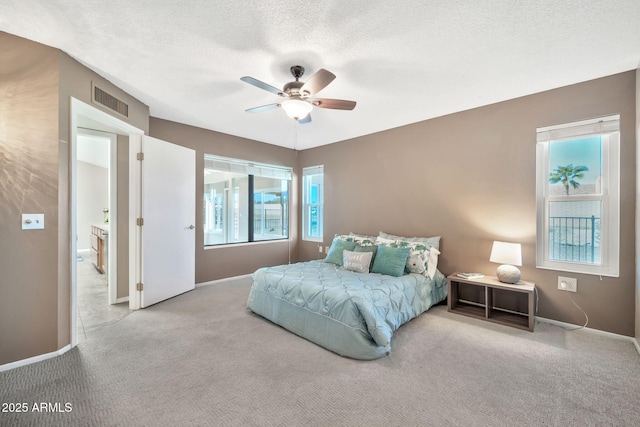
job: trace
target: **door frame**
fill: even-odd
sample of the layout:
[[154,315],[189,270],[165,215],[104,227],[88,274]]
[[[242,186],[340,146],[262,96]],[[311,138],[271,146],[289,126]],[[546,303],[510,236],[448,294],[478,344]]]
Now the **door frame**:
[[[81,117],[96,123],[100,130],[122,135],[128,135],[130,139],[135,135],[143,135],[144,131],[74,97],[70,97],[70,199],[71,241],[69,257],[71,276],[71,346],[75,347],[78,343],[77,326],[78,307],[77,270],[77,242],[76,238],[77,230],[77,142],[78,128]],[[114,242],[117,243],[117,238],[111,240],[116,231],[110,229],[110,255],[112,259],[117,252]],[[113,293],[113,301],[117,301],[117,286],[110,287],[109,294],[109,302],[111,302]],[[114,164],[113,172],[110,166],[110,182],[116,183],[116,169]],[[117,271],[112,271],[109,266],[109,276],[117,285]],[[110,154],[110,163],[116,159],[116,149],[111,149]],[[114,214],[110,218],[117,216],[117,212],[111,212],[111,202],[116,203],[115,195],[110,202],[110,212]],[[117,194],[116,189],[111,187],[112,194]],[[130,193],[132,184],[130,179],[129,188]],[[116,142],[110,147],[115,148]],[[129,257],[131,262],[132,253]],[[116,222],[114,229],[118,226]]]
[[142,187],[141,166],[137,158],[138,153],[142,153],[142,134],[130,135],[129,144],[129,249],[129,308],[133,310],[137,310],[141,308],[142,304],[141,292],[137,290],[137,284],[141,282],[142,270],[142,255],[141,251],[142,233],[142,227],[137,226],[136,222],[137,218],[141,217]]

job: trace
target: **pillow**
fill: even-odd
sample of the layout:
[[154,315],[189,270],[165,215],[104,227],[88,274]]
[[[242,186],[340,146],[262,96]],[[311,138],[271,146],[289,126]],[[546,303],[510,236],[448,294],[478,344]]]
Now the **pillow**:
[[376,236],[372,236],[351,232],[350,231],[349,236],[355,238],[359,245],[366,246],[375,245],[376,240],[377,238]]
[[410,247],[394,247],[382,244],[378,246],[377,252],[371,272],[384,274],[396,277],[402,276],[404,273],[406,262],[410,251]]
[[409,248],[410,250],[406,261],[405,270],[408,273],[413,273],[422,274],[426,271],[426,267],[428,252],[428,248],[425,244],[417,242],[410,242],[402,240],[396,240],[380,237],[375,241],[379,244],[399,248]]
[[372,253],[369,270],[373,267],[373,263],[377,252],[378,246],[374,244],[368,245],[366,245],[358,244],[354,249],[355,252],[368,252]]
[[439,249],[439,243],[442,236],[427,237],[414,237],[410,238],[406,237],[393,235],[382,232],[379,232],[379,237],[392,240],[400,240],[405,241],[426,243],[438,249]]
[[377,243],[395,247],[406,247],[411,248],[406,263],[405,270],[409,273],[415,273],[424,275],[433,279],[437,266],[439,250],[430,244],[420,240],[416,241],[398,240],[394,240],[378,236]]
[[352,271],[363,273],[368,273],[371,260],[373,253],[371,252],[359,252],[344,250],[343,253],[343,265],[345,269]]
[[418,242],[414,242],[410,244],[410,252],[407,260],[406,267],[407,272],[411,273],[424,274],[427,269],[427,266],[429,250],[426,245]]
[[388,246],[397,247],[396,240],[385,238],[378,236],[376,239],[376,245],[384,245]]
[[324,262],[331,263],[341,266],[343,265],[343,251],[346,250],[352,251],[356,245],[355,241],[344,240],[341,238],[346,236],[335,235],[331,245]]
[[440,255],[441,254],[439,250],[434,247],[431,247],[430,250],[427,263],[427,269],[426,273],[429,278],[433,279],[437,268],[438,259],[438,255]]

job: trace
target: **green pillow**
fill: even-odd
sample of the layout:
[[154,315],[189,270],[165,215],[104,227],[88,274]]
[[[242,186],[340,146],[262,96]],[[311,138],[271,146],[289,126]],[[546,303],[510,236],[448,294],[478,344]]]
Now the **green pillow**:
[[341,266],[343,265],[343,250],[353,251],[357,243],[354,241],[347,241],[343,240],[336,236],[334,238],[330,248],[324,261],[324,262],[331,263]]
[[410,252],[410,247],[394,247],[383,245],[379,245],[374,261],[371,272],[376,273],[384,274],[396,277],[402,276],[404,274],[406,262]]

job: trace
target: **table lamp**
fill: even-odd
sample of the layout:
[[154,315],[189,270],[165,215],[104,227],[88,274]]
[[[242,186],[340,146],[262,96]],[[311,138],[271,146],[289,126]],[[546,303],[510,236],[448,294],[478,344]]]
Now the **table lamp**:
[[511,243],[496,241],[494,241],[489,261],[501,264],[497,269],[496,274],[499,281],[505,283],[514,284],[520,281],[521,277],[521,273],[517,267],[522,265],[521,250],[521,244],[517,243]]

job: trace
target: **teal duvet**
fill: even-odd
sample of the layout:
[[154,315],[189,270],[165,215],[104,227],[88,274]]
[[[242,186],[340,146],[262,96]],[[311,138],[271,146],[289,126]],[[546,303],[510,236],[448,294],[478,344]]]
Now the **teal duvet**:
[[403,324],[446,298],[446,277],[437,270],[433,279],[419,274],[408,274],[396,277],[373,273],[359,273],[346,270],[334,264],[317,261],[310,261],[293,264],[262,268],[253,273],[253,282],[248,299],[247,305],[250,310],[298,335],[341,355],[357,359],[375,359],[389,354],[392,334]]

